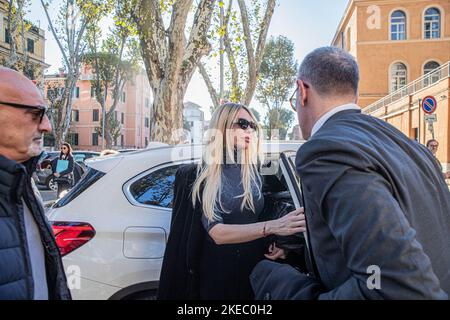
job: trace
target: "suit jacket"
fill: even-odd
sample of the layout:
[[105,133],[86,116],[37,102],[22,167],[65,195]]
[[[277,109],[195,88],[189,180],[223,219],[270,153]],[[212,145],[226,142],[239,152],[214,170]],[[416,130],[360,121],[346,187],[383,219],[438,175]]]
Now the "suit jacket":
[[[299,298],[307,299],[447,299],[450,291],[450,192],[432,155],[423,145],[409,139],[394,127],[383,121],[363,114],[358,110],[346,110],[338,113],[331,117],[313,137],[299,149],[296,160],[296,166],[302,182],[307,223],[312,251],[323,288],[314,280],[294,270],[283,271],[291,278],[281,281],[277,268],[288,268],[265,262],[256,268],[252,275],[257,298],[269,297],[285,299]],[[286,280],[293,285],[287,286]]]

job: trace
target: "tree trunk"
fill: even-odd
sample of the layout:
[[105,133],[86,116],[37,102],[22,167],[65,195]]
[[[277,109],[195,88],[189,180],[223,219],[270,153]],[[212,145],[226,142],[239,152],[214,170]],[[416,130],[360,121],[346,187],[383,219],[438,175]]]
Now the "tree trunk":
[[178,88],[175,83],[167,83],[166,81],[165,85],[155,89],[153,106],[154,112],[153,111],[154,116],[152,120],[152,130],[150,133],[150,140],[162,142],[170,144],[176,144],[180,142],[183,130],[182,120],[183,100],[185,94],[185,90]]
[[142,55],[154,97],[152,112],[150,140],[168,143],[176,143],[180,141],[183,128],[182,121],[183,101],[187,86],[201,58],[211,50],[207,37],[216,0],[201,0],[198,4],[188,41],[185,36],[187,16],[193,0],[178,0],[173,3],[170,26],[165,30],[159,0],[138,0],[133,17],[137,25],[142,51]]

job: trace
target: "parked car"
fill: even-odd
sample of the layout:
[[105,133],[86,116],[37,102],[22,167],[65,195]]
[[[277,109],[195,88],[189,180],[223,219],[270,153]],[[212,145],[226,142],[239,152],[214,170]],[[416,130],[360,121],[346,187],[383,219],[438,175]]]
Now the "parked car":
[[138,151],[140,149],[121,149],[117,150],[119,153],[126,153]]
[[[35,181],[37,184],[46,186],[50,190],[56,191],[58,186],[54,183],[52,173],[50,162],[54,159],[59,156],[60,152],[58,151],[52,151],[47,153],[39,160],[38,166],[35,177]],[[86,169],[85,161],[92,158],[97,157],[101,154],[100,153],[91,151],[73,151],[73,154],[75,163],[79,165],[79,170],[82,174]]]
[[[172,147],[158,147],[110,157],[92,159],[87,163],[88,169],[81,181],[65,196],[54,204],[48,213],[63,260],[69,282],[76,285],[71,287],[73,299],[150,299],[155,297],[166,244],[170,228],[175,173],[181,164],[198,163],[202,150],[202,145],[183,145]],[[293,158],[300,145],[299,143],[285,143],[274,145],[264,145],[266,160],[263,172],[264,182],[263,191],[265,195],[286,195],[295,207],[299,207],[301,198],[298,178],[295,173]]]

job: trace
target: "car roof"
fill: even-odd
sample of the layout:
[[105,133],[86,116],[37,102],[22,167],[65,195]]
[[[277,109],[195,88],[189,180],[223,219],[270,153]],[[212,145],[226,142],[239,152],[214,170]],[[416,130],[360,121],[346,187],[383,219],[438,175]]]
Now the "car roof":
[[[204,144],[181,144],[180,145],[170,146],[163,146],[144,149],[128,153],[121,153],[104,157],[100,157],[88,159],[86,163],[88,166],[103,172],[108,172],[124,160],[125,160],[128,167],[135,167],[138,172],[140,167],[148,167],[149,163],[165,163],[185,161],[198,160],[201,158]],[[283,152],[288,153],[295,153],[304,142],[305,141],[281,141],[279,142],[270,142],[262,144],[263,151],[267,154],[278,154]]]

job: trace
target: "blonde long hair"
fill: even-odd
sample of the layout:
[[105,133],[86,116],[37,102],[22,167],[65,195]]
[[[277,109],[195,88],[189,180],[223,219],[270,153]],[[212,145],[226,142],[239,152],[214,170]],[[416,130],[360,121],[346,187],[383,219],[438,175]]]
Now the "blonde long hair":
[[204,148],[202,161],[198,166],[198,171],[197,178],[193,186],[192,201],[195,207],[197,200],[201,202],[204,215],[211,221],[218,217],[215,212],[219,209],[217,203],[224,212],[221,200],[222,188],[222,164],[225,157],[234,163],[234,142],[232,138],[232,131],[233,125],[237,119],[238,112],[242,109],[247,111],[258,128],[255,132],[257,137],[251,140],[249,147],[242,152],[241,161],[241,177],[244,193],[238,197],[244,198],[241,205],[241,211],[245,208],[255,212],[255,208],[252,190],[252,186],[256,186],[260,197],[262,196],[261,189],[261,178],[258,172],[260,164],[263,164],[263,155],[261,147],[262,130],[255,117],[251,111],[243,105],[231,103],[227,103],[219,107],[213,114],[206,137],[206,144]]

